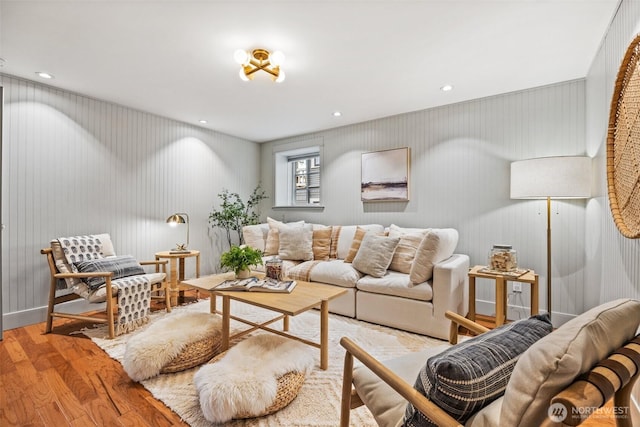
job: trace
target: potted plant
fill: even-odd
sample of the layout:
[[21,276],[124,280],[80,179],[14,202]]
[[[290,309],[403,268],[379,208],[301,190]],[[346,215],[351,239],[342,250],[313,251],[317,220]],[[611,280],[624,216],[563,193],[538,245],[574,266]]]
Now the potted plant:
[[245,203],[238,193],[232,193],[226,189],[217,195],[222,201],[219,209],[213,209],[209,216],[209,222],[212,227],[218,227],[225,230],[227,239],[230,247],[233,243],[232,232],[236,232],[238,237],[238,241],[240,245],[244,243],[242,228],[247,225],[253,225],[259,223],[259,215],[258,208],[261,201],[268,198],[264,190],[258,184]]
[[263,263],[261,251],[245,245],[233,245],[229,250],[221,255],[221,266],[233,270],[237,278],[246,278],[250,276],[250,267],[264,264]]

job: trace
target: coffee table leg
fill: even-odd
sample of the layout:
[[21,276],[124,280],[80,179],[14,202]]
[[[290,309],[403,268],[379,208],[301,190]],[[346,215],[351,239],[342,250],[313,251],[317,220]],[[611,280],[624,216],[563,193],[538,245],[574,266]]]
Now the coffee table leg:
[[217,309],[216,306],[216,295],[212,293],[210,293],[210,312],[211,314],[215,314]]
[[288,315],[284,315],[283,322],[283,331],[287,332],[288,330],[289,332],[289,317]]
[[328,369],[328,361],[329,357],[328,350],[328,331],[329,309],[328,311],[329,302],[324,299],[321,303],[321,314],[320,337],[320,368],[324,370]]
[[229,347],[230,321],[230,298],[227,296],[222,296],[222,330],[221,347],[221,351],[226,351]]

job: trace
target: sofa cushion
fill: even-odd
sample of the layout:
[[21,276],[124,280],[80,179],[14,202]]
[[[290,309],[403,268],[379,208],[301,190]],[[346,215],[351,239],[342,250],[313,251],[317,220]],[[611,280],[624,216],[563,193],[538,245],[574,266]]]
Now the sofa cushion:
[[325,261],[329,260],[330,248],[331,244],[332,226],[320,226],[314,225],[312,238],[313,242],[312,244],[313,258],[315,260]]
[[[401,421],[407,405],[407,401],[365,366],[360,365],[353,368],[353,384],[362,400],[371,412],[379,426],[390,427],[395,426]],[[437,347],[432,347],[422,351],[410,353],[381,363],[387,367],[409,384],[413,383],[425,361],[430,357],[439,353],[448,348],[448,343]]]
[[265,253],[265,243],[267,239],[267,235],[269,230],[268,224],[264,223],[263,224],[249,225],[242,228],[243,235],[245,244],[251,247],[259,250]]
[[278,254],[281,259],[308,261],[314,259],[313,248],[313,232],[310,225],[307,227],[290,227],[284,226],[279,229],[279,247]]
[[321,262],[316,264],[311,271],[310,276],[310,281],[329,284],[349,288],[356,288],[356,283],[362,276],[350,263],[346,263],[342,260],[329,260],[331,261]]
[[547,417],[547,412],[552,397],[570,384],[576,377],[590,369],[596,362],[604,358],[627,341],[634,337],[640,323],[640,301],[628,299],[619,299],[601,305],[590,310],[567,322],[551,334],[537,342],[520,358],[507,387],[501,411],[501,425],[540,425]]
[[336,246],[336,257],[339,259],[344,259],[347,257],[357,229],[359,227],[371,232],[382,234],[384,233],[384,227],[379,224],[369,224],[365,225],[334,226],[335,232],[332,239],[336,239],[335,248]]
[[458,241],[458,232],[454,229],[430,229],[427,234],[421,242],[416,252],[415,258],[410,271],[410,276],[412,283],[421,283],[431,279],[434,265],[450,257],[454,251]]
[[355,257],[360,247],[363,238],[367,231],[367,230],[361,227],[357,227],[357,228],[348,253],[344,260],[346,263],[351,263]]
[[[520,355],[540,339],[551,333],[553,327],[548,316],[543,315],[507,324],[451,347],[427,360],[426,365],[421,369],[415,382],[415,388],[435,404],[451,415],[455,419],[463,423],[473,414],[503,394]],[[434,425],[434,423],[408,403],[404,425],[409,427]]]
[[400,237],[407,234],[417,234],[426,235],[430,228],[412,228],[400,227],[392,223],[389,227],[389,237]]
[[[75,264],[78,271],[82,273],[105,272],[109,272],[113,273],[111,279],[114,280],[121,278],[137,275],[141,275],[145,274],[144,270],[138,261],[130,255],[125,255],[121,256],[117,256],[84,261]],[[89,277],[82,279],[93,292],[106,283],[106,277]]]
[[384,276],[391,261],[396,248],[398,245],[400,238],[394,238],[383,236],[379,236],[372,233],[366,233],[358,251],[352,263],[353,267],[362,273],[376,277],[380,277]]
[[379,278],[373,277],[369,275],[362,277],[357,283],[358,290],[385,295],[389,295],[424,301],[431,301],[433,296],[433,291],[430,283],[425,283],[414,285],[411,282],[408,274],[401,273],[389,270],[383,277]]

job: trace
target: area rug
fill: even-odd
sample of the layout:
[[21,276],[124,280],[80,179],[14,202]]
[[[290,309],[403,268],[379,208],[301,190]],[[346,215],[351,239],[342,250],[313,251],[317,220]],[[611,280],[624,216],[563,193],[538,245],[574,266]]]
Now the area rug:
[[[297,397],[289,406],[270,416],[253,419],[234,421],[225,425],[233,426],[302,426],[333,427],[339,424],[344,349],[339,344],[340,337],[347,336],[380,360],[384,360],[437,345],[441,345],[443,341],[372,324],[336,315],[329,315],[329,367],[326,371],[319,368],[319,349],[317,349],[317,366],[306,379]],[[181,417],[183,421],[194,427],[210,427],[215,425],[205,419],[200,408],[198,397],[192,378],[199,367],[178,373],[161,375],[141,382],[144,387]],[[149,324],[131,333],[108,340],[105,325],[82,331],[112,358],[122,363],[126,341],[137,334],[142,333],[154,322],[167,316],[186,311],[195,312],[209,312],[209,300],[204,300],[188,305],[175,307],[172,313],[158,312],[153,313]],[[319,342],[320,315],[315,309],[290,318],[290,332],[312,341]],[[274,317],[273,312],[233,301],[231,307],[232,314],[257,322]],[[376,426],[373,417],[364,406],[351,412],[351,426]],[[247,326],[232,320],[232,330],[243,330]],[[281,321],[271,325],[276,329],[282,329]],[[265,332],[257,331],[247,336]]]

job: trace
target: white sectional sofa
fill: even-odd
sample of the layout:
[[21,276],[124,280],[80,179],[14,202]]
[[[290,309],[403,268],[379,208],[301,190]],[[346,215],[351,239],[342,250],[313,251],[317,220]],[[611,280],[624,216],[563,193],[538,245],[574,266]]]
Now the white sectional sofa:
[[[243,232],[246,244],[263,251],[265,261],[276,256],[283,260],[283,268],[286,275],[292,278],[346,288],[348,293],[330,302],[329,310],[334,313],[400,329],[444,339],[448,339],[449,323],[444,314],[447,310],[466,315],[467,308],[469,256],[454,253],[459,236],[455,229],[403,228],[392,224],[388,227],[378,224],[339,226],[329,226],[299,222],[285,224],[269,218],[267,223],[244,227]],[[385,266],[391,252],[393,256],[390,263]]]

